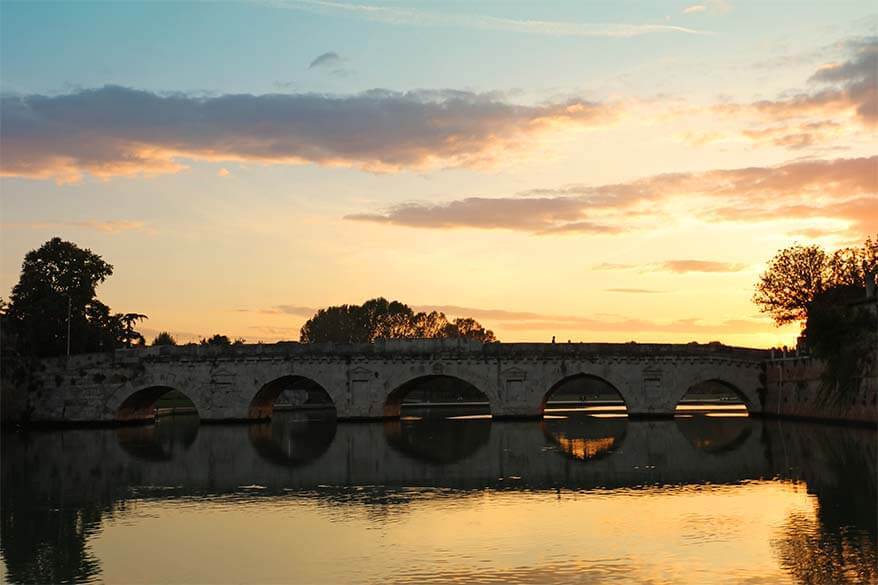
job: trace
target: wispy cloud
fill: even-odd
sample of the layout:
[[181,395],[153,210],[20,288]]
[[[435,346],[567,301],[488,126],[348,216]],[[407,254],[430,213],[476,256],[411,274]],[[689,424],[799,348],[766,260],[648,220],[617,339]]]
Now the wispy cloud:
[[541,235],[562,233],[613,234],[667,224],[669,211],[663,205],[685,196],[690,214],[706,222],[751,221],[775,221],[784,219],[834,218],[847,222],[865,234],[876,230],[875,194],[878,189],[875,178],[878,157],[867,158],[795,161],[774,167],[753,167],[658,175],[626,183],[595,186],[576,185],[555,189],[538,189],[512,196],[495,198],[471,197],[440,203],[403,203],[383,211],[347,215],[346,219],[417,228],[447,229],[452,228],[505,229]]
[[707,0],[704,2],[690,5],[683,8],[681,12],[688,15],[695,14],[702,14],[707,12],[720,13],[720,14],[728,12],[731,8],[731,4],[724,0]]
[[331,51],[322,54],[315,58],[309,65],[308,69],[313,70],[315,69],[325,71],[335,76],[344,77],[351,75],[353,72],[344,66],[346,61],[337,52]]
[[372,171],[390,171],[441,164],[447,166],[479,166],[489,163],[497,154],[511,148],[521,148],[534,135],[565,124],[584,126],[603,124],[616,115],[611,107],[578,99],[534,105],[522,105],[504,101],[498,94],[448,90],[401,92],[374,90],[347,96],[312,94],[223,95],[209,98],[176,93],[166,95],[116,86],[59,95],[0,96],[0,121],[3,127],[3,156],[0,160],[0,175],[52,179],[62,182],[79,180],[85,172],[99,177],[176,172],[184,168],[184,160],[236,161],[353,166]]
[[376,5],[327,1],[321,0],[277,0],[271,5],[323,13],[348,15],[383,24],[454,27],[460,28],[555,36],[594,37],[611,37],[622,38],[659,33],[707,34],[706,32],[686,27],[665,24],[595,23],[517,19],[474,14],[423,11],[411,8],[391,7]]
[[808,147],[825,142],[843,134],[842,124],[829,120],[807,122],[789,125],[766,127],[755,129],[743,130],[742,135],[757,145],[769,145],[783,147],[794,150]]
[[692,272],[713,273],[729,273],[740,272],[746,268],[746,264],[699,260],[690,260],[669,260],[661,263],[659,267],[664,270],[676,273],[688,273]]
[[435,310],[443,312],[450,316],[467,316],[486,321],[489,326],[516,331],[574,331],[642,333],[661,332],[689,333],[699,335],[712,335],[724,333],[759,333],[771,328],[771,323],[763,319],[738,319],[710,322],[692,318],[667,321],[657,321],[616,317],[603,318],[522,311],[510,311],[501,309],[468,307],[452,305],[425,305],[412,308],[421,311]]
[[325,52],[312,60],[308,67],[309,69],[320,68],[330,68],[341,63],[341,57],[335,52]]
[[607,292],[621,293],[628,294],[657,294],[666,292],[666,291],[650,289],[636,288],[609,288],[604,290]]
[[101,232],[109,234],[116,234],[129,231],[155,231],[148,227],[146,223],[142,221],[128,220],[82,220],[80,221],[48,221],[26,222],[5,222],[0,224],[5,229],[37,229],[41,230],[52,229],[75,228]]
[[[440,311],[450,318],[461,317],[472,317],[489,326],[509,331],[556,331],[609,332],[625,332],[633,335],[657,332],[686,333],[696,335],[706,335],[760,333],[771,329],[771,323],[764,319],[737,319],[712,322],[694,318],[678,319],[668,321],[626,318],[613,315],[596,316],[570,315],[454,305],[441,304],[437,305],[412,305],[414,311]],[[308,318],[317,310],[307,307],[280,305],[263,309],[236,309],[240,311],[270,314],[288,314]],[[250,329],[279,338],[293,338],[298,331],[298,327],[266,325],[254,325]],[[667,292],[647,289],[606,289],[611,292],[637,294],[651,294]]]
[[281,305],[277,305],[267,308],[250,309],[248,308],[238,308],[234,310],[237,312],[252,312],[264,314],[281,315],[283,314],[290,315],[310,317],[317,312],[316,308],[305,306],[283,304]]
[[[681,274],[688,273],[734,273],[743,271],[747,268],[747,264],[706,260],[678,259],[673,259],[655,263],[637,264],[615,263],[601,263],[593,266],[592,270],[619,270],[623,271],[630,270],[643,273],[648,272],[669,272]],[[641,290],[639,289],[624,289],[625,290]],[[619,291],[623,289],[609,289]]]
[[490,319],[500,321],[508,321],[538,319],[545,317],[539,313],[518,311],[511,311],[500,309],[490,309],[467,307],[455,305],[423,305],[411,307],[416,311],[421,311],[425,312],[438,311],[454,317],[471,317],[477,319]]

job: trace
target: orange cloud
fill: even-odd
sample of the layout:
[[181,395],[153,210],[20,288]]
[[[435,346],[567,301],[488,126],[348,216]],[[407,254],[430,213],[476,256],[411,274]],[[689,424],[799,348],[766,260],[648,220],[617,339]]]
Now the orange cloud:
[[753,167],[692,173],[662,174],[626,183],[597,186],[576,185],[557,189],[539,189],[508,197],[491,198],[471,197],[439,204],[421,203],[400,204],[382,212],[348,214],[347,219],[418,228],[446,228],[505,229],[539,234],[582,233],[610,235],[667,222],[669,211],[661,206],[677,198],[685,197],[692,214],[704,221],[774,221],[785,218],[835,218],[848,222],[865,234],[874,231],[874,197],[878,191],[876,176],[878,157],[865,158],[797,161],[774,167]]
[[770,145],[783,147],[791,149],[801,149],[825,142],[845,133],[845,126],[835,121],[819,121],[747,130],[742,131],[742,135],[756,145]]
[[76,181],[86,173],[100,177],[177,172],[184,167],[180,160],[253,161],[266,163],[340,165],[378,171],[425,167],[436,164],[466,166],[480,165],[497,150],[517,148],[534,135],[560,125],[597,125],[615,116],[612,107],[576,99],[538,105],[523,105],[506,102],[497,94],[447,90],[403,92],[373,90],[351,96],[332,96],[313,94],[236,95],[203,98],[179,94],[163,95],[123,87],[109,86],[58,96],[33,95],[0,97],[0,118],[4,131],[0,175],[52,179],[62,182]]

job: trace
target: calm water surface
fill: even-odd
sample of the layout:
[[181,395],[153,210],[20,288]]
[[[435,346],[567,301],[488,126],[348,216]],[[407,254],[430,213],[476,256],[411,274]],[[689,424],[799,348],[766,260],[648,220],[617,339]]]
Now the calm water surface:
[[277,415],[271,424],[243,426],[199,426],[192,417],[167,417],[154,426],[6,434],[2,438],[2,520],[0,576],[6,583],[221,583],[875,583],[878,536],[876,430],[796,422],[693,415],[665,421],[635,421],[609,414],[557,413],[541,422],[494,422],[481,418],[448,418],[415,411],[393,423],[341,424],[293,413]]

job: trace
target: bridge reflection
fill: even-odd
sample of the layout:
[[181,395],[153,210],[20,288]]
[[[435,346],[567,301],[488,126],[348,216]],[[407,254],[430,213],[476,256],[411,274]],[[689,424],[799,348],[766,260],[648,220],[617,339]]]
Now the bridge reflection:
[[476,415],[472,418],[458,418],[468,416],[451,413],[448,417],[437,416],[435,412],[420,414],[418,410],[409,410],[406,417],[390,420],[384,423],[384,431],[388,444],[400,453],[416,461],[439,465],[462,462],[488,444],[492,427],[490,415],[482,416]]
[[311,462],[325,453],[334,440],[337,426],[334,409],[324,410],[298,411],[282,414],[276,414],[271,422],[263,422],[247,426],[249,440],[258,455],[269,462],[285,466],[298,466]]
[[562,453],[574,459],[583,461],[599,459],[610,455],[620,448],[624,440],[629,422],[626,418],[601,418],[582,413],[572,413],[567,416],[555,416],[544,418],[541,422],[543,432],[547,439],[557,445]]
[[[774,543],[790,573],[801,582],[844,582],[852,564],[864,582],[876,578],[874,545],[878,540],[878,496],[876,431],[747,418],[687,417],[658,421],[599,418],[578,412],[533,422],[493,422],[483,419],[445,419],[427,416],[382,423],[337,424],[332,417],[317,418],[300,413],[276,414],[272,422],[245,426],[199,426],[181,416],[163,419],[156,426],[92,430],[79,429],[3,436],[2,446],[2,536],[0,546],[12,582],[56,582],[85,580],[99,569],[86,544],[108,516],[118,513],[134,500],[227,494],[308,498],[331,505],[394,507],[394,513],[404,514],[414,486],[453,488],[455,497],[484,490],[565,490],[712,483],[738,484],[745,480],[801,481],[818,501],[817,519],[791,517]],[[242,491],[242,486],[260,486],[260,491]],[[357,485],[355,498],[348,494]]]
[[752,433],[754,423],[751,418],[727,417],[713,417],[701,415],[692,415],[687,417],[676,417],[675,422],[682,435],[696,448],[708,453],[718,454],[736,450],[746,442]]
[[123,450],[134,458],[144,461],[171,461],[177,452],[189,449],[194,442],[198,434],[200,423],[198,416],[189,414],[157,419],[155,424],[118,427],[115,431],[119,445]]

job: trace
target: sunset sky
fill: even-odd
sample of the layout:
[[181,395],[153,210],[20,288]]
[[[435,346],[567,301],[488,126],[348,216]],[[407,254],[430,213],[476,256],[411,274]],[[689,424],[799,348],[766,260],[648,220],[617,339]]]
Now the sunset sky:
[[1,2],[0,7],[0,225],[0,296],[7,299],[25,253],[56,235],[90,248],[116,267],[98,296],[116,311],[145,312],[147,337],[166,329],[184,341],[220,332],[254,342],[293,339],[315,308],[385,296],[416,307],[475,317],[505,341],[714,341],[757,347],[794,343],[798,325],[777,329],[751,302],[753,283],[776,250],[799,241],[837,249],[878,233],[878,86],[878,13],[873,2],[767,2],[562,3],[378,2],[267,0],[248,2]]

